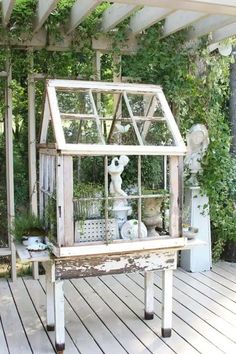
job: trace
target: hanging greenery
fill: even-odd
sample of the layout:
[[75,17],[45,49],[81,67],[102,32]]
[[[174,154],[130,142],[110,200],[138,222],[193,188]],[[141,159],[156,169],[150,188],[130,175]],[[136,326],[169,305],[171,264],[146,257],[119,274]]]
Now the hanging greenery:
[[[208,194],[210,201],[210,209],[215,247],[215,257],[219,256],[226,240],[236,240],[235,195],[235,161],[230,154],[231,134],[228,120],[229,76],[230,57],[221,57],[217,54],[211,54],[206,51],[206,42],[200,42],[192,49],[186,46],[185,30],[164,39],[160,38],[162,24],[152,26],[141,34],[138,39],[139,49],[135,55],[122,57],[122,75],[130,77],[137,81],[162,85],[184,136],[189,128],[196,123],[203,123],[209,128],[210,145],[203,162],[203,172],[199,179],[203,190]],[[0,62],[3,67],[5,59],[11,57],[13,68],[13,79],[12,85],[13,91],[14,137],[16,201],[17,208],[24,208],[25,201],[28,197],[27,146],[27,74],[32,71],[32,54],[34,62],[33,71],[43,73],[48,77],[58,77],[91,79],[95,78],[94,65],[94,53],[92,49],[91,38],[100,34],[100,28],[101,14],[109,4],[103,3],[74,31],[70,51],[64,52],[50,52],[45,49],[37,50],[33,53],[15,49],[10,52],[4,49],[0,51]],[[1,33],[9,40],[13,38],[19,40],[29,39],[32,34],[32,25],[37,1],[33,0],[17,0],[7,32],[1,28]],[[49,17],[45,24],[48,38],[54,36],[54,41],[59,43],[62,39],[61,29],[65,29],[67,25],[65,21],[74,0],[60,0],[56,9]],[[112,42],[112,53],[102,56],[102,80],[112,80],[112,55],[120,55],[120,49],[124,44],[129,32],[127,25],[128,21],[124,21],[117,31],[111,31],[108,35]],[[36,86],[36,94],[37,124],[39,128],[42,107],[44,84],[39,82]],[[0,153],[0,160],[4,161],[4,154]],[[1,145],[3,140],[0,131]],[[148,168],[153,168],[148,162]],[[21,184],[25,188],[18,188]],[[1,102],[1,111],[4,108]],[[119,66],[114,69],[119,71]]]

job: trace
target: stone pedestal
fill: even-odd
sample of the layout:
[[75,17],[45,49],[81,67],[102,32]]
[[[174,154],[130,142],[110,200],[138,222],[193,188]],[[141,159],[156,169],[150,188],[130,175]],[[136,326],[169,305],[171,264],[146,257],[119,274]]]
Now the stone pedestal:
[[184,210],[185,214],[187,214],[187,221],[190,226],[198,228],[199,232],[198,233],[197,238],[207,243],[205,244],[207,245],[195,247],[190,250],[186,250],[181,252],[181,267],[186,270],[192,272],[197,272],[210,270],[212,266],[211,241],[210,223],[209,208],[209,204],[208,197],[200,194],[200,187],[196,186],[197,187],[186,187],[185,193]]

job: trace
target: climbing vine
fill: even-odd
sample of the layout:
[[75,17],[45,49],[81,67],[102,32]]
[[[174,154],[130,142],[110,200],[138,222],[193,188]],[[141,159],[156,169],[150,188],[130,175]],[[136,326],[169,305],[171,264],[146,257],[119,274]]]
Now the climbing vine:
[[[236,189],[235,178],[236,166],[234,158],[230,154],[231,134],[228,116],[229,84],[229,69],[231,58],[220,57],[217,53],[209,54],[206,49],[206,40],[201,41],[193,49],[186,47],[186,32],[182,31],[166,38],[161,38],[161,24],[157,24],[146,30],[139,36],[138,41],[139,48],[136,54],[122,57],[122,75],[144,83],[152,83],[162,85],[184,136],[189,128],[196,123],[203,123],[208,127],[210,136],[210,145],[203,162],[203,171],[200,177],[200,182],[203,189],[208,195],[210,200],[210,208],[215,247],[215,257],[220,254],[226,240],[236,240],[236,228],[235,207]],[[27,74],[32,71],[43,73],[48,77],[57,77],[93,79],[95,75],[94,68],[94,53],[92,46],[91,37],[100,35],[101,14],[109,4],[104,2],[73,32],[71,50],[64,52],[55,52],[44,49],[28,52],[17,49],[8,50],[7,47],[0,50],[0,63],[3,68],[5,59],[10,57],[12,63],[14,80],[12,84],[13,91],[14,137],[16,201],[17,208],[22,208],[28,196],[27,147]],[[17,0],[8,29],[0,28],[0,32],[6,39],[6,43],[13,39],[22,41],[32,39],[32,26],[37,0]],[[129,33],[128,21],[124,21],[119,27],[119,31],[112,31],[107,34],[112,43],[112,52],[102,56],[102,80],[112,80],[112,73],[114,69],[119,71],[119,67],[112,67],[112,55],[120,55],[120,48],[125,46],[125,42]],[[44,26],[47,33],[48,41],[52,36],[55,44],[63,40],[61,29],[66,30],[67,26],[65,19],[69,17],[69,11],[75,0],[60,0],[57,7],[49,17]],[[40,81],[36,86],[36,102],[38,127],[40,123],[44,85]],[[4,152],[0,152],[0,161],[2,164],[5,158]],[[0,131],[1,146],[4,142],[3,135]],[[4,109],[3,102],[0,102],[2,113]],[[23,182],[24,188],[17,188]],[[32,58],[35,64],[32,69]]]

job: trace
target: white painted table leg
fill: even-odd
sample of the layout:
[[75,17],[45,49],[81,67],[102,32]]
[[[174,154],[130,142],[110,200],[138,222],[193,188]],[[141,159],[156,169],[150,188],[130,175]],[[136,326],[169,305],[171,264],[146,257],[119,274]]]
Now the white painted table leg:
[[152,271],[145,271],[144,275],[145,287],[145,316],[144,316],[146,320],[150,320],[153,319],[154,315],[154,272]]
[[172,324],[172,302],[173,282],[173,270],[164,270],[162,276],[162,337],[169,337],[171,336]]
[[65,348],[65,326],[64,305],[64,298],[63,285],[63,281],[59,280],[61,281],[55,281],[54,286],[54,291],[55,311],[55,343],[56,351],[59,352],[63,352]]
[[32,268],[33,278],[36,280],[40,279],[39,278],[39,269],[38,264],[40,263],[36,262],[32,262]]
[[50,264],[45,267],[46,269],[46,294],[47,314],[47,330],[50,331],[54,331],[55,327],[55,322],[54,295],[54,284],[52,280],[52,265]]

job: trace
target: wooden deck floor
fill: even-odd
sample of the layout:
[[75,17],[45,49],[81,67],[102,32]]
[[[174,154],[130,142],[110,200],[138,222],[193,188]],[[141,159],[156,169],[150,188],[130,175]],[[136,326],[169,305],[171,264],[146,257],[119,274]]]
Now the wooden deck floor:
[[[66,346],[65,354],[79,353],[84,354],[121,354],[125,353],[136,354],[146,354],[150,353],[167,354],[176,353],[183,354],[204,353],[209,354],[228,353],[236,354],[236,266],[221,261],[209,272],[190,274],[180,269],[175,272],[174,281],[173,322],[173,330],[171,338],[164,339],[160,337],[161,291],[160,273],[156,272],[155,281],[155,319],[147,322],[143,318],[143,276],[139,274],[108,276],[75,280],[65,282]],[[4,279],[0,279],[0,354],[54,353],[54,332],[45,332],[45,304],[44,275],[37,281],[28,278],[19,278],[15,284]]]

